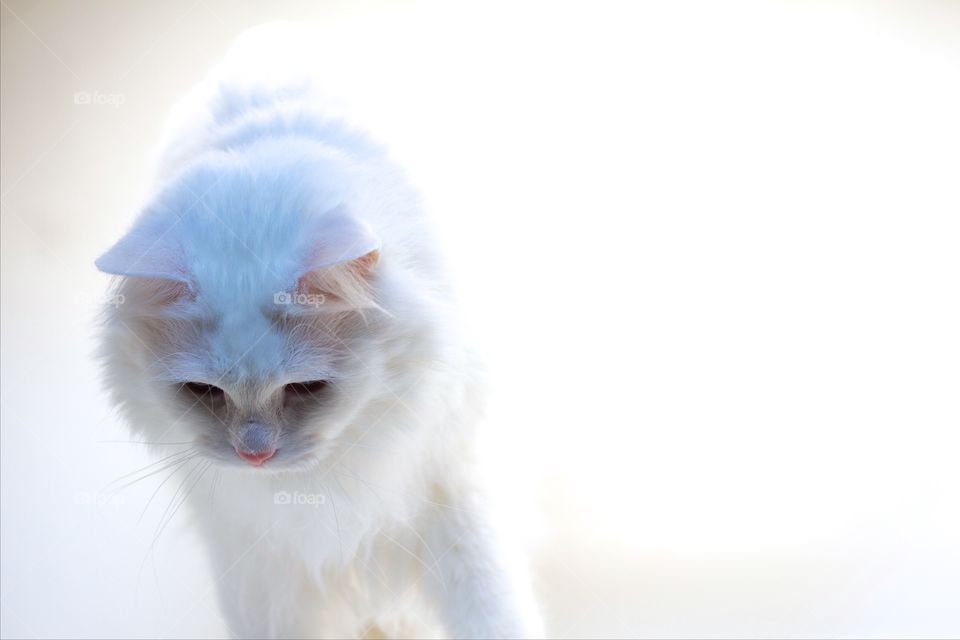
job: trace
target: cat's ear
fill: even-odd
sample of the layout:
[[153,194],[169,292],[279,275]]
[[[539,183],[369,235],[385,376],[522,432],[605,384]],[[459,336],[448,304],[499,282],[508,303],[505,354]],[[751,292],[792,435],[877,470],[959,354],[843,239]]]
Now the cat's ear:
[[[364,258],[380,249],[380,241],[367,224],[351,215],[346,205],[340,204],[314,220],[307,233],[308,245],[305,251],[306,258],[302,266],[304,273],[350,263]],[[372,267],[376,260],[366,262]]]
[[352,308],[368,308],[377,306],[373,296],[372,281],[380,255],[381,241],[364,222],[353,217],[344,205],[340,205],[319,218],[308,236],[309,241],[298,277],[295,292],[306,297],[307,304],[321,303],[329,310],[341,309],[345,306]]
[[149,220],[142,220],[135,226],[112,247],[95,261],[97,268],[106,273],[122,276],[132,276],[178,283],[192,290],[191,275],[187,267],[184,254],[169,225],[156,224]]

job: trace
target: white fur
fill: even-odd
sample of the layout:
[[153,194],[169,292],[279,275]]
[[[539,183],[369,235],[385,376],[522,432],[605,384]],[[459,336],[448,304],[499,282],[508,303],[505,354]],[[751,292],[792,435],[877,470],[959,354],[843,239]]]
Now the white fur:
[[[127,235],[97,263],[115,275],[125,303],[108,308],[102,349],[108,386],[134,431],[148,442],[194,442],[172,460],[213,561],[224,618],[232,634],[243,637],[357,637],[381,632],[392,636],[527,637],[542,633],[525,573],[490,514],[474,457],[472,432],[480,414],[478,365],[458,336],[449,292],[415,193],[378,145],[336,118],[305,84],[278,84],[256,73],[237,81],[237,61],[256,54],[256,38],[249,37],[210,78],[179,105],[163,151],[155,197]],[[321,413],[295,428],[273,425],[270,417],[285,383],[328,378],[336,381]],[[232,452],[244,420],[255,415],[279,445],[276,458],[255,469]],[[226,389],[232,406],[214,421],[177,399],[184,381],[202,381]],[[294,292],[312,272],[329,295],[322,304],[277,306],[275,295]],[[275,313],[284,313],[289,325],[276,324]]]

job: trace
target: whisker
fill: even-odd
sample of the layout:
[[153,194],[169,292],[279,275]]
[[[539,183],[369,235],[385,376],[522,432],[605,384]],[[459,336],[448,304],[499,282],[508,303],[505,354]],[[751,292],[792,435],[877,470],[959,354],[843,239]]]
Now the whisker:
[[[131,474],[121,477],[107,485],[102,491],[106,496],[113,496],[123,490],[152,476],[177,466],[197,456],[199,452],[188,451],[179,453],[179,457],[173,460],[165,460],[163,465],[157,468],[118,486],[113,487],[116,483],[121,481],[125,477],[129,477]],[[134,473],[142,472],[142,470]]]
[[211,463],[202,461],[189,471],[181,483],[164,512],[159,523],[153,539],[152,546],[156,544],[163,532],[195,485],[196,481],[188,485],[196,472],[201,471],[197,476],[197,482]]
[[217,469],[214,476],[210,486],[210,498],[211,502],[214,499],[216,491],[222,479],[222,469]]
[[135,475],[149,469],[154,466],[161,464],[171,459],[191,451],[193,449],[186,449],[188,450],[179,451],[159,459],[134,471],[120,476],[103,488],[108,488],[113,484],[124,479]]
[[343,549],[341,528],[336,505],[336,501],[333,496],[334,494],[324,485],[324,489],[330,496],[337,530],[337,534],[339,551],[341,566],[343,563]]
[[189,457],[172,466],[175,467],[171,473],[166,476],[156,488],[148,500],[137,521],[137,525],[140,523],[154,500],[162,488],[173,476],[177,474],[180,470],[191,458]]
[[[186,484],[196,471],[204,466],[204,462],[202,461],[192,468],[183,478],[160,519],[149,548],[142,562],[138,571],[138,583],[147,560],[154,557],[155,550],[159,539],[169,520],[166,519],[167,515],[174,503],[178,498]],[[174,510],[171,516],[176,514],[176,510]]]

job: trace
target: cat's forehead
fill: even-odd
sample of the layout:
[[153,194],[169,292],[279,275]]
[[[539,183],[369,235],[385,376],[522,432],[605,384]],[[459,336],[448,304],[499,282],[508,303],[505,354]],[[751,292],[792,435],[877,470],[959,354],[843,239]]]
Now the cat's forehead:
[[242,386],[332,377],[335,371],[340,354],[337,338],[319,318],[290,316],[268,304],[250,304],[231,307],[215,314],[215,320],[211,321],[211,316],[197,318],[200,337],[195,347],[205,378],[213,376],[227,384]]
[[266,375],[280,368],[285,359],[285,355],[287,339],[265,315],[257,311],[235,311],[222,315],[219,322],[210,329],[207,338],[209,348],[216,357],[217,364],[226,373],[241,378],[257,377]]

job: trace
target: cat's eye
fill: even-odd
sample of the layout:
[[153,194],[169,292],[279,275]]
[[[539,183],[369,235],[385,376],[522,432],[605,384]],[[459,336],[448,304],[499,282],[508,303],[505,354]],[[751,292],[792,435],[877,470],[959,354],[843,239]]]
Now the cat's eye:
[[310,398],[324,389],[328,384],[328,380],[313,380],[300,382],[290,383],[284,386],[283,391],[285,398]]
[[200,398],[207,399],[217,399],[223,397],[224,391],[215,385],[199,382],[188,381],[183,383],[181,388],[195,395]]

